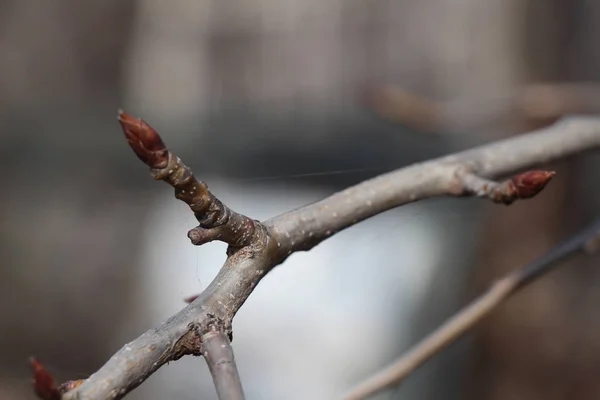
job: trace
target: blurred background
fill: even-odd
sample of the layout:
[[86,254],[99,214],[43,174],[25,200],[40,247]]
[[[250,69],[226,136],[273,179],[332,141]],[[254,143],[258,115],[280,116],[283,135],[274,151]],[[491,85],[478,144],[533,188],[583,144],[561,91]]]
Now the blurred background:
[[[119,107],[149,122],[219,198],[237,211],[261,220],[320,199],[347,186],[395,168],[551,124],[566,114],[600,114],[600,2],[585,0],[87,0],[0,0],[0,157],[3,185],[0,200],[0,400],[33,399],[27,358],[35,354],[60,381],[88,377],[122,345],[184,307],[183,298],[198,293],[208,285],[225,258],[225,246],[215,242],[197,249],[185,237],[196,221],[167,185],[155,183],[124,141],[115,117]],[[505,207],[467,199],[434,199],[392,210],[343,232],[307,253],[294,255],[265,278],[234,320],[234,350],[248,399],[332,399],[391,361],[504,273],[528,261],[588,223],[599,212],[598,155],[591,154],[549,166],[560,173],[538,198]],[[600,396],[600,274],[597,257],[578,259],[539,281],[501,307],[477,329],[419,370],[401,387],[382,394],[379,399],[591,399]],[[133,399],[216,399],[204,360],[187,357],[163,368],[129,396]]]

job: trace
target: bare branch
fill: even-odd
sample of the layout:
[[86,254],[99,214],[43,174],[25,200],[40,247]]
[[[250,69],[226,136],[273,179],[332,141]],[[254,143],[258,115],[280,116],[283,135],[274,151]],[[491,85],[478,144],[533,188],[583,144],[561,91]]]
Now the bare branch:
[[496,177],[568,156],[600,146],[600,119],[580,117],[559,122],[549,127],[516,137],[507,139],[448,156],[404,168],[376,177],[344,190],[316,203],[287,213],[265,222],[278,244],[290,254],[295,251],[309,249],[340,230],[392,208],[431,197],[449,195],[462,196],[473,192],[472,182],[465,182],[465,175],[470,174],[482,178]]
[[[558,159],[600,146],[600,119],[577,118],[522,136],[483,146],[450,156],[404,168],[364,182],[338,193],[324,200],[261,223],[253,221],[254,231],[250,234],[251,224],[235,225],[236,218],[229,218],[221,232],[224,235],[220,238],[230,243],[227,261],[211,284],[185,308],[170,318],[159,327],[150,330],[123,347],[80,386],[64,395],[63,399],[119,399],[140,384],[164,364],[188,354],[201,355],[203,335],[216,329],[229,335],[231,332],[231,321],[262,277],[294,251],[309,249],[336,232],[389,209],[408,203],[434,196],[451,195],[463,196],[473,190],[472,185],[464,181],[464,174],[472,174],[482,178],[491,178]],[[206,208],[194,209],[196,194],[188,198],[187,189],[183,189],[178,182],[191,182],[191,171],[179,175],[179,180],[169,181],[169,170],[166,179],[177,190],[187,190],[184,199],[194,211],[201,214],[199,219],[211,222],[212,218],[206,218]],[[164,171],[164,158],[160,146],[142,145],[142,159],[155,157],[158,163],[151,165]],[[173,155],[168,156],[167,164],[188,171]],[[138,135],[128,139],[135,151],[144,140]],[[203,186],[202,202],[214,203],[215,199]],[[219,215],[224,206],[216,206],[214,214]],[[216,228],[209,224],[201,228],[209,230]],[[240,234],[232,224],[245,231]],[[141,124],[138,120],[131,121],[132,124]],[[213,239],[218,238],[211,233],[208,235]],[[130,123],[125,129],[131,129]]]
[[600,244],[600,220],[597,220],[591,227],[555,247],[542,257],[521,268],[515,269],[493,284],[488,291],[452,317],[436,330],[417,344],[396,361],[375,375],[361,383],[341,399],[346,400],[360,400],[373,395],[391,386],[400,384],[403,380],[433,356],[456,340],[494,310],[500,304],[522,288],[536,279],[552,270],[566,259],[582,252],[589,254],[596,251]]
[[234,356],[230,341],[226,334],[220,331],[215,330],[207,333],[202,336],[203,348],[203,355],[209,367],[218,396],[220,400],[244,400],[244,395],[240,379],[235,362]]

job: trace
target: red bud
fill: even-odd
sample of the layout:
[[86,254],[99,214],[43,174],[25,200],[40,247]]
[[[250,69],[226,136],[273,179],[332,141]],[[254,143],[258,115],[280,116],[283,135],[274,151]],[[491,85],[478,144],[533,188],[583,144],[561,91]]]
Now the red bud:
[[145,121],[133,117],[120,110],[118,118],[129,144],[140,160],[152,168],[163,168],[167,165],[168,157],[168,152],[159,134],[149,125]]
[[529,198],[534,196],[539,193],[556,174],[554,171],[529,171],[527,172],[513,176],[511,180],[514,185],[518,198]]
[[34,381],[33,385],[36,395],[43,400],[60,400],[61,395],[54,382],[54,380],[50,374],[41,363],[34,358],[30,358],[30,363],[33,371]]

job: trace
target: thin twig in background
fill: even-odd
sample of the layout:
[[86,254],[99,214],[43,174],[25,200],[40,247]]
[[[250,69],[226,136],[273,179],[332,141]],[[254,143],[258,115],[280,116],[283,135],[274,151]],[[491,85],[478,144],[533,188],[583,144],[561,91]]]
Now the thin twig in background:
[[189,233],[193,243],[201,244],[211,240],[221,240],[229,244],[225,263],[211,284],[185,308],[158,327],[150,330],[124,346],[97,371],[76,388],[62,395],[62,399],[119,399],[139,385],[163,365],[186,355],[202,355],[204,335],[215,330],[230,336],[233,317],[262,278],[294,252],[309,249],[336,233],[361,221],[397,206],[436,196],[480,196],[507,203],[520,198],[528,198],[540,191],[552,176],[550,171],[528,171],[515,176],[507,182],[490,185],[490,178],[509,175],[517,171],[600,147],[600,118],[574,118],[531,133],[397,170],[358,184],[318,202],[284,214],[262,223],[231,211],[210,193],[205,184],[197,181],[177,157],[167,150],[157,133],[144,122],[121,113],[119,117],[129,143],[140,159],[150,166],[154,177],[164,180],[176,188],[176,196],[188,204],[201,224]]
[[591,227],[552,249],[542,257],[522,267],[512,271],[494,283],[489,290],[460,311],[398,359],[383,370],[358,385],[341,399],[346,400],[360,400],[373,395],[391,386],[398,385],[413,372],[433,356],[456,340],[494,310],[498,306],[511,296],[536,279],[552,270],[567,258],[583,252],[589,254],[597,250],[600,240],[600,220],[597,220]]

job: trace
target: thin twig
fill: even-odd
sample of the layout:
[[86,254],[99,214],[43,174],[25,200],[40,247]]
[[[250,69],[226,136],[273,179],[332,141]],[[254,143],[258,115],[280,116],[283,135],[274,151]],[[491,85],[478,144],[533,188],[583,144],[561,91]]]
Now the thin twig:
[[512,271],[494,283],[489,290],[453,316],[436,330],[414,346],[401,357],[383,370],[358,385],[341,399],[346,400],[360,400],[373,395],[391,386],[398,385],[413,372],[440,351],[455,341],[512,295],[539,277],[549,272],[566,259],[582,252],[591,253],[597,249],[600,238],[600,219],[591,227],[550,250],[547,254],[525,266]]
[[244,395],[233,352],[230,341],[226,334],[220,331],[212,331],[202,335],[203,349],[203,355],[209,367],[218,396],[219,400],[244,400]]
[[225,205],[209,191],[208,187],[204,182],[197,180],[190,168],[183,164],[179,158],[167,149],[162,139],[156,131],[144,121],[127,115],[123,111],[119,111],[118,119],[131,147],[141,161],[148,165],[151,169],[153,177],[157,180],[163,180],[175,189],[175,197],[183,201],[190,207],[199,223],[199,226],[189,231],[188,236],[194,245],[200,245],[214,240],[218,240],[228,243],[234,248],[246,246],[257,240],[261,226],[250,218],[235,212]]
[[[63,395],[63,400],[120,399],[140,384],[165,363],[175,360],[187,354],[201,355],[202,335],[217,327],[226,334],[230,333],[232,320],[262,277],[296,251],[309,249],[339,231],[377,214],[395,207],[429,197],[450,195],[465,196],[474,190],[462,180],[465,173],[488,179],[600,147],[600,119],[586,118],[575,118],[532,133],[483,146],[464,152],[404,168],[367,181],[333,195],[326,199],[261,223],[254,221],[255,231],[241,246],[229,252],[224,265],[210,285],[185,308],[158,327],[150,330],[124,346],[99,369],[77,388]],[[154,146],[153,138],[147,146],[144,141],[145,135],[134,130],[147,128],[135,120],[123,128],[132,131],[128,139],[134,150],[144,149],[141,159],[155,157],[161,161],[161,146]],[[250,231],[236,232],[233,218],[222,232],[231,232],[230,251],[239,238],[248,235]],[[248,224],[239,228],[250,229]]]

